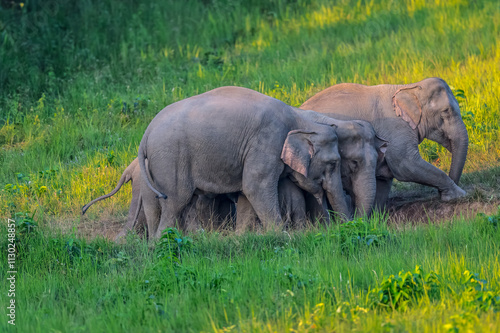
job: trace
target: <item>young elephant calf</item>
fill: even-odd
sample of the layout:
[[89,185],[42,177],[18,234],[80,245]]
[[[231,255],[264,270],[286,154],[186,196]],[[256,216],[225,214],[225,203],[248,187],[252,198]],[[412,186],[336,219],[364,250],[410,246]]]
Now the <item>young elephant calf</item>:
[[[274,221],[279,227],[282,222],[278,196],[278,180],[287,174],[300,187],[313,195],[323,205],[324,192],[333,209],[347,217],[351,216],[343,193],[340,172],[340,160],[334,123],[330,119],[312,111],[301,111],[275,99],[246,88],[234,87],[222,87],[168,106],[155,117],[147,128],[140,145],[138,157],[144,182],[160,198],[161,218],[156,237],[167,227],[173,226],[196,192],[208,195],[243,192],[267,230]],[[154,210],[148,207],[149,203],[145,199],[144,204],[146,216],[149,224],[148,214]],[[149,165],[146,169],[146,159]]]

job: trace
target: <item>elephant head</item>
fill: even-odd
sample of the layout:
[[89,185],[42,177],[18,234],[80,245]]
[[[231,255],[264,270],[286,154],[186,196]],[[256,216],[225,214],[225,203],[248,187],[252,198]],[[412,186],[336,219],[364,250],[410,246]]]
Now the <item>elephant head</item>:
[[300,187],[313,195],[322,207],[327,207],[323,199],[325,194],[332,208],[344,218],[349,218],[351,214],[347,205],[343,191],[340,170],[340,156],[338,152],[338,139],[333,127],[325,125],[318,125],[319,129],[314,131],[296,130],[290,131],[287,136],[282,150],[281,159],[291,170],[289,177]]
[[376,192],[376,169],[378,165],[383,159],[388,143],[387,141],[377,136],[372,126],[366,121],[357,120],[355,121],[337,121],[337,127],[336,131],[339,139],[339,151],[341,158],[341,171],[343,187],[350,196],[354,204],[355,211],[360,214],[369,213],[375,200]]
[[449,177],[458,185],[466,159],[468,146],[468,136],[467,131],[462,119],[458,103],[451,90],[444,80],[437,78],[428,78],[417,83],[407,86],[398,89],[392,97],[394,109],[397,115],[402,117],[414,129],[418,129],[419,144],[425,137],[440,144],[452,153],[452,159]]

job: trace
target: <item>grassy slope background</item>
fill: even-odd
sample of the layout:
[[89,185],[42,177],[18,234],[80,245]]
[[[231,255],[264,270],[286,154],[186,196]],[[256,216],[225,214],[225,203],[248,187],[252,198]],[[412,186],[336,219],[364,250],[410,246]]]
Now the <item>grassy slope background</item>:
[[[444,325],[461,328],[475,322],[486,330],[498,324],[498,314],[480,309],[462,276],[468,268],[490,282],[486,290],[498,291],[498,230],[490,226],[496,219],[457,220],[452,224],[412,228],[387,226],[387,219],[379,217],[367,222],[366,231],[396,233],[396,242],[384,241],[381,247],[360,249],[346,253],[335,240],[341,229],[322,229],[291,235],[222,237],[217,233],[193,236],[195,250],[188,251],[181,265],[166,266],[142,241],[132,240],[122,248],[100,239],[88,244],[70,233],[123,222],[131,194],[127,186],[112,199],[88,211],[88,220],[79,220],[81,205],[113,188],[122,171],[134,157],[144,129],[157,112],[170,103],[224,85],[238,85],[254,89],[297,106],[318,91],[341,81],[368,84],[414,82],[433,75],[444,78],[455,91],[470,138],[469,156],[462,181],[471,201],[489,202],[498,198],[500,191],[499,99],[500,83],[499,4],[495,1],[275,1],[165,1],[160,3],[136,1],[81,1],[74,3],[55,1],[1,2],[0,23],[0,214],[4,219],[19,211],[32,216],[39,226],[36,235],[18,239],[24,250],[20,252],[19,304],[19,324],[27,328],[70,330],[118,330],[125,325],[201,330],[215,330],[236,325],[235,329],[280,330],[289,328],[306,330],[306,326],[369,329],[445,330]],[[366,299],[368,287],[384,282],[382,276],[412,270],[418,264],[445,277],[438,300],[425,296],[403,312],[372,309]],[[441,147],[426,141],[421,146],[422,155],[447,172],[452,157]],[[414,185],[398,184],[396,191],[415,190]],[[276,282],[289,272],[284,284]],[[55,235],[53,229],[64,230],[65,234]],[[2,251],[2,272],[6,260]],[[303,280],[313,281],[305,288]],[[364,225],[352,227],[358,232]]]

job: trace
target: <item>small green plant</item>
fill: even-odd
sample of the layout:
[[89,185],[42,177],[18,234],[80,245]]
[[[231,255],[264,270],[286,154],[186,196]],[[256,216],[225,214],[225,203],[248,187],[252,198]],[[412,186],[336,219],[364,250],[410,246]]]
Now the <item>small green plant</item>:
[[59,168],[55,167],[56,168],[46,168],[45,170],[41,171],[38,172],[40,180],[41,179],[53,179],[58,172],[59,172]]
[[116,255],[116,256],[110,259],[109,260],[108,262],[112,264],[121,266],[125,265],[129,262],[130,258],[124,251],[119,251]]
[[111,151],[108,151],[107,155],[107,159],[108,165],[113,166],[115,163],[116,155],[114,151],[113,150],[109,150]]
[[500,207],[499,205],[497,213],[489,216],[483,213],[481,213],[477,214],[478,218],[484,223],[484,222],[488,225],[493,226],[495,229],[498,228],[498,225],[500,221]]
[[411,301],[416,302],[425,295],[430,296],[436,294],[441,284],[439,275],[432,271],[425,275],[424,272],[418,264],[413,272],[409,271],[405,272],[401,271],[396,275],[392,275],[383,278],[379,286],[370,290],[368,294],[372,307],[381,307],[396,310],[401,309],[405,309]]
[[337,238],[340,244],[342,253],[347,253],[352,252],[355,248],[375,246],[382,244],[390,235],[388,231],[380,230],[375,225],[371,225],[362,218],[357,218],[357,219],[341,224],[338,229],[332,229],[331,237]]
[[163,261],[167,260],[173,263],[180,264],[182,259],[182,254],[191,249],[193,245],[192,239],[189,237],[183,236],[181,232],[175,228],[168,228],[163,231],[161,236],[156,246],[156,251],[157,257]]
[[472,306],[484,311],[492,310],[496,312],[500,311],[500,293],[491,290],[487,290],[487,286],[488,282],[484,279],[481,279],[478,273],[473,273],[468,270],[466,270],[463,274],[461,283],[468,288],[465,291],[461,296],[461,298],[467,305]]
[[37,227],[37,223],[34,221],[34,217],[35,213],[29,215],[29,213],[25,212],[17,212],[19,213],[15,213],[14,220],[15,220],[16,228],[16,236],[21,237],[34,232],[35,231]]

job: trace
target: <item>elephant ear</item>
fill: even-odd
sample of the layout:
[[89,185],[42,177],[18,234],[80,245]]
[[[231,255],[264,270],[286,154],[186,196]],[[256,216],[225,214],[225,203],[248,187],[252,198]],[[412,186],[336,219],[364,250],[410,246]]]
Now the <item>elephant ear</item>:
[[386,153],[389,142],[386,140],[377,135],[375,135],[375,145],[377,152],[378,156],[377,160],[377,164],[381,162],[384,158]]
[[413,86],[415,87],[402,88],[398,89],[392,98],[392,101],[395,113],[408,123],[413,130],[417,127],[421,120],[422,114],[422,110],[420,102],[414,90],[415,88],[420,90],[423,88],[420,86]]
[[311,135],[317,134],[314,132],[299,130],[291,130],[288,134],[284,143],[281,155],[281,160],[293,170],[307,177],[311,159],[314,154],[314,146],[311,140]]

